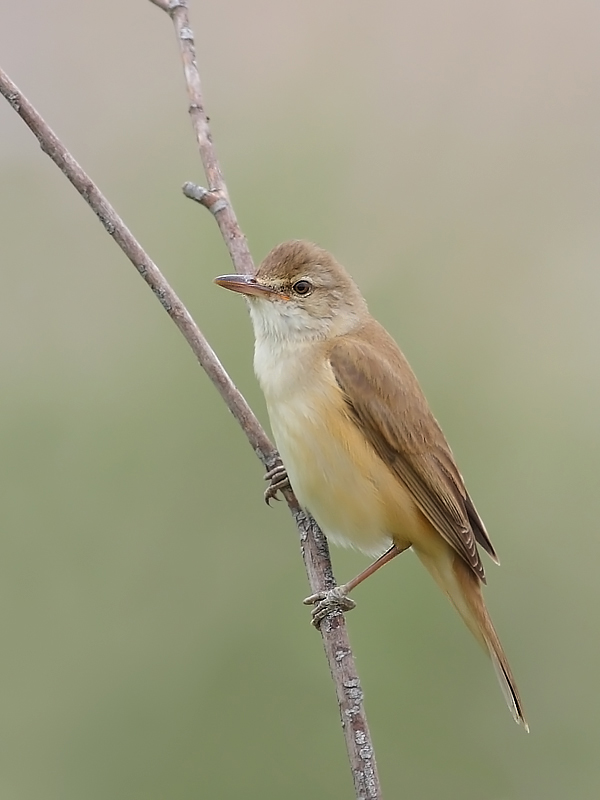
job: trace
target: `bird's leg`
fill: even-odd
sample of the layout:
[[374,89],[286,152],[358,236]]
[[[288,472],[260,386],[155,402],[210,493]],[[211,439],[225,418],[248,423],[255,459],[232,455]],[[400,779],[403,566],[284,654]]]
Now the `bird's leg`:
[[264,479],[270,482],[264,493],[264,499],[268,506],[270,502],[273,498],[277,500],[281,499],[276,496],[278,491],[291,488],[286,469],[279,457],[278,457],[273,467],[265,474]]
[[348,595],[357,586],[398,555],[406,550],[411,545],[406,545],[401,548],[393,544],[387,551],[353,579],[346,583],[335,587],[330,590],[318,592],[304,599],[304,604],[315,606],[312,612],[312,623],[315,627],[319,627],[320,623],[331,611],[349,611],[357,605]]

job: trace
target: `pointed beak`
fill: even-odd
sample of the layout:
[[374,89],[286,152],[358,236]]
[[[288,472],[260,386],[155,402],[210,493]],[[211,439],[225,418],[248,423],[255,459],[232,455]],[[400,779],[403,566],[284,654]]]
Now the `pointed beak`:
[[242,274],[221,275],[213,280],[218,285],[229,290],[247,295],[265,298],[271,297],[276,293],[273,289],[258,282],[254,276]]

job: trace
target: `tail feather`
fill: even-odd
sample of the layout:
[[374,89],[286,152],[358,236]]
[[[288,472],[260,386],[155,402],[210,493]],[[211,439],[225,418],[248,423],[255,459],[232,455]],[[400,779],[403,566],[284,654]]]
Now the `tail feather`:
[[484,603],[480,581],[463,559],[448,548],[443,557],[439,555],[435,557],[414,547],[417,554],[456,609],[469,629],[490,657],[504,697],[515,721],[529,731],[524,715],[521,699],[507,659]]
[[520,697],[516,685],[505,656],[501,650],[499,656],[491,646],[488,651],[489,652],[496,675],[506,702],[516,723],[522,724],[527,733],[529,731],[529,726],[524,716]]

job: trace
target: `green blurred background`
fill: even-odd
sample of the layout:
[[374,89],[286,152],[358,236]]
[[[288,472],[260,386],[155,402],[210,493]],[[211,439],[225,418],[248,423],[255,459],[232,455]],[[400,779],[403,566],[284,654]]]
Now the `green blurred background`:
[[[489,563],[487,600],[518,679],[532,731],[527,737],[510,719],[488,662],[412,554],[392,564],[355,594],[360,607],[348,618],[386,797],[470,800],[594,799],[600,795],[599,494],[600,5],[582,0],[510,0],[398,3],[394,0],[202,3],[192,0],[192,18],[213,132],[237,212],[256,260],[285,238],[307,237],[332,250],[358,279],[376,315],[404,347],[445,430],[503,561],[500,571]],[[308,591],[295,532],[286,508],[266,509],[261,466],[171,321],[93,216],[4,101],[0,105],[0,642],[0,800],[251,798],[350,798],[353,794],[333,692],[319,640],[300,601]],[[202,182],[170,20],[148,2],[6,2],[0,11],[0,61],[103,189],[183,298],[251,404],[266,424],[264,404],[251,370],[252,336],[243,302],[210,282],[231,267],[212,217],[179,193],[184,179]],[[355,552],[333,551],[337,579],[347,579],[368,562]]]

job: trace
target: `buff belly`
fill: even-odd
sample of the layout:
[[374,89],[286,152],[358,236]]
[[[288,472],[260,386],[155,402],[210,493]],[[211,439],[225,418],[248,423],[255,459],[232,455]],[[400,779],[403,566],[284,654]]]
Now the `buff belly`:
[[326,386],[313,386],[285,401],[268,405],[274,436],[293,488],[301,505],[313,515],[328,538],[335,543],[354,547],[371,555],[378,555],[394,542],[401,546],[409,545],[422,522],[422,518],[408,493],[375,452],[346,411],[339,391]]

